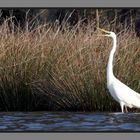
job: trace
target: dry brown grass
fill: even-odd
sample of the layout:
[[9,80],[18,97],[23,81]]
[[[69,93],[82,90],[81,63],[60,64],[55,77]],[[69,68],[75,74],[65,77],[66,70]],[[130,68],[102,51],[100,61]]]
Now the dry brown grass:
[[[15,32],[8,28],[7,24],[5,22],[0,28],[0,100],[0,106],[1,110],[58,110],[81,111],[103,111],[120,110],[119,106],[111,97],[106,87],[106,66],[110,49],[111,49],[111,39],[103,37],[99,37],[97,31],[95,31],[90,27],[86,29],[79,28],[78,33],[76,29],[63,31],[58,30],[59,28],[54,29],[52,28],[47,28],[43,26],[39,26],[34,30],[19,31]],[[117,52],[114,59],[114,73],[119,79],[132,88],[140,93],[140,86],[139,82],[140,76],[140,41],[132,31],[124,30],[118,37],[118,45]]]

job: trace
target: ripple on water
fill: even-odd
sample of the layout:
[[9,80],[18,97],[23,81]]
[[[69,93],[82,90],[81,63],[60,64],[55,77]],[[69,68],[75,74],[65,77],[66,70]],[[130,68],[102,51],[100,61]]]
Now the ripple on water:
[[46,124],[34,123],[30,123],[26,124],[23,124],[24,127],[28,130],[42,130],[42,129],[47,127],[47,125]]
[[4,130],[8,128],[7,126],[1,125],[0,126],[0,130],[3,130],[4,128]]
[[25,112],[27,113],[21,112],[14,112],[12,113],[1,113],[0,118],[0,131],[9,131],[7,130],[14,131],[140,131],[140,113],[129,113],[125,114],[119,113],[87,113],[57,112]]

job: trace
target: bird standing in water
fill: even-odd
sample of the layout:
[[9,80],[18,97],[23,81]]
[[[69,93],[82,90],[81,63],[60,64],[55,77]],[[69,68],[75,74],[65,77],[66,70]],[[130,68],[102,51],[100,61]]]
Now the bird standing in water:
[[115,33],[114,32],[110,32],[99,28],[97,28],[101,31],[107,34],[101,36],[105,36],[110,37],[113,39],[113,44],[112,49],[110,53],[107,67],[107,88],[108,88],[111,95],[116,101],[120,104],[122,113],[124,113],[124,106],[125,108],[125,112],[129,112],[127,111],[127,107],[131,108],[135,107],[136,108],[140,108],[140,94],[136,92],[123,83],[114,76],[113,71],[113,57],[117,47],[117,38]]

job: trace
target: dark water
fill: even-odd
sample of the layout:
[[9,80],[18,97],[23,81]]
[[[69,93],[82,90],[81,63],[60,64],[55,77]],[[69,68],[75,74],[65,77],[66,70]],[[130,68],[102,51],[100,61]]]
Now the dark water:
[[0,131],[33,131],[31,132],[38,131],[44,131],[46,132],[51,131],[55,132],[56,131],[70,132],[71,131],[90,131],[94,132],[101,131],[105,131],[109,132],[113,131],[140,131],[140,114],[138,113],[130,113],[126,114],[118,113],[81,113],[73,112],[75,113],[67,112],[27,112],[29,113],[21,112],[12,112],[8,113],[0,113]]

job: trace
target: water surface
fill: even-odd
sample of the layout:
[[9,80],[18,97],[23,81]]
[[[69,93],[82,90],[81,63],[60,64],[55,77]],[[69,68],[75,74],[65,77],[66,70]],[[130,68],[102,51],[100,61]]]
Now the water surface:
[[29,131],[36,132],[40,131],[51,132],[49,131],[57,132],[66,131],[64,132],[77,131],[75,132],[82,131],[101,132],[105,131],[109,132],[113,132],[128,131],[128,132],[133,131],[140,131],[140,114],[138,113],[128,113],[124,114],[120,113],[88,113],[68,112],[16,112],[2,113],[1,111],[0,116],[0,131],[6,131],[4,132],[13,131],[20,131],[18,132],[25,131]]

